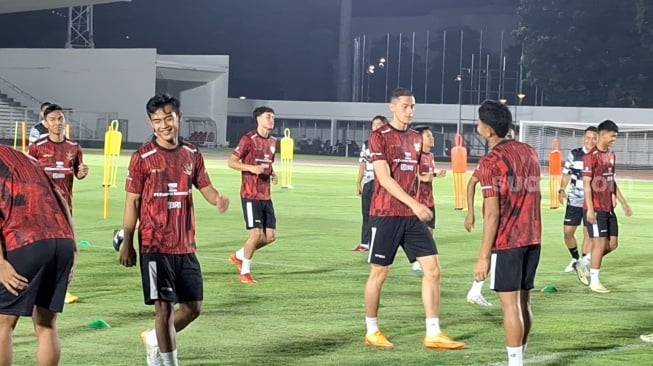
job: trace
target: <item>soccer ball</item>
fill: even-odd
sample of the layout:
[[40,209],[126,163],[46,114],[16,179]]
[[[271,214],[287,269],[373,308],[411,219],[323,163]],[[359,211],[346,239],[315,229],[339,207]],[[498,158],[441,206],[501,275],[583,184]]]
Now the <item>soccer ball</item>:
[[122,229],[115,229],[113,233],[113,246],[115,250],[115,251],[119,251],[122,243],[124,239],[124,230]]

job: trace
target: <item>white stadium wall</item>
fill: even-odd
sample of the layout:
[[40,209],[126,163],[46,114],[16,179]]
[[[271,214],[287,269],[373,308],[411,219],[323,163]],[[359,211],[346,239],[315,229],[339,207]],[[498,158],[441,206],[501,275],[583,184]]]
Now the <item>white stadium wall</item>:
[[[129,120],[127,139],[134,142],[144,141],[151,132],[146,120],[145,103],[155,93],[155,67],[157,54],[155,49],[0,49],[0,76],[10,81],[21,89],[42,101],[51,101],[76,111],[98,113],[114,112],[117,118]],[[96,129],[97,121],[90,120],[86,128]]]

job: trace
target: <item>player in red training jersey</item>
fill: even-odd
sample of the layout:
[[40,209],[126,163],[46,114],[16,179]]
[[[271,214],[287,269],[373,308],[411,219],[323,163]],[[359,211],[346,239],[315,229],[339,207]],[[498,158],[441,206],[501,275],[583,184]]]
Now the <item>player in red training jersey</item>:
[[0,197],[0,282],[0,360],[0,365],[12,365],[12,334],[20,316],[31,316],[37,338],[36,365],[55,365],[59,363],[61,351],[56,325],[57,313],[62,312],[66,291],[74,269],[77,252],[69,209],[58,188],[47,176],[35,160],[4,145],[0,145],[0,189],[3,193]]
[[[219,213],[226,212],[230,201],[214,188],[205,167],[202,155],[196,146],[179,140],[180,105],[177,98],[164,94],[152,97],[146,104],[146,109],[154,135],[153,139],[139,148],[132,155],[126,180],[126,197],[123,221],[124,240],[120,248],[120,263],[128,267],[136,265],[136,254],[133,241],[134,232],[138,221],[140,261],[144,299],[146,304],[154,305],[156,317],[155,328],[142,332],[141,337],[146,347],[148,365],[177,365],[176,333],[183,329],[200,315],[203,298],[203,282],[200,265],[195,254],[196,250],[192,187],[197,188],[207,202],[215,206]],[[175,310],[176,302],[180,306]]]
[[614,181],[615,171],[615,154],[610,148],[616,140],[618,132],[618,127],[613,121],[607,120],[598,125],[598,139],[595,147],[583,156],[583,181],[585,220],[589,236],[592,242],[592,247],[590,263],[590,282],[589,286],[592,291],[600,293],[611,292],[601,284],[599,274],[603,256],[617,248],[618,244],[618,222],[614,212],[613,193],[621,203],[626,215],[630,216],[632,212]]
[[425,223],[433,218],[431,210],[417,199],[419,181],[418,176],[418,166],[422,149],[422,137],[418,132],[409,128],[412,121],[415,104],[415,98],[409,90],[399,87],[391,95],[389,107],[393,114],[391,122],[373,132],[368,141],[376,178],[370,211],[371,228],[372,232],[368,258],[370,265],[370,271],[365,290],[366,334],[364,340],[367,345],[383,348],[393,348],[394,346],[379,329],[377,317],[382,287],[387,277],[398,248],[402,246],[410,262],[419,261],[424,273],[422,279],[422,296],[426,318],[426,335],[422,344],[428,348],[457,349],[464,347],[464,343],[453,340],[441,332],[439,321],[440,285],[440,269],[435,242]]
[[251,275],[251,263],[253,256],[256,251],[273,242],[276,238],[276,218],[270,192],[270,185],[278,183],[278,178],[273,168],[276,150],[276,138],[270,135],[270,131],[274,128],[274,109],[263,106],[257,108],[252,112],[257,124],[257,128],[243,135],[228,161],[228,166],[233,169],[241,171],[242,181],[240,193],[246,229],[248,230],[248,236],[242,248],[230,254],[229,258],[235,265],[239,273],[239,281],[248,284],[253,284],[257,282]]
[[503,313],[503,322],[509,366],[521,366],[523,362],[523,351],[526,345],[532,322],[530,303],[530,291],[534,286],[534,280],[540,256],[541,241],[540,184],[540,170],[538,157],[535,151],[530,145],[505,138],[511,126],[512,117],[507,105],[489,100],[482,103],[479,109],[479,117],[477,131],[488,143],[491,150],[480,160],[474,175],[479,181],[484,199],[482,242],[474,272],[475,280],[484,280],[491,273],[490,287],[498,293]]
[[[43,120],[43,124],[47,129],[47,135],[40,139],[29,145],[28,153],[38,160],[39,164],[60,189],[70,208],[72,214],[72,197],[74,177],[80,180],[86,178],[89,170],[87,165],[83,161],[82,151],[79,144],[65,137],[64,132],[66,123],[63,108],[55,104],[49,104],[42,110]],[[68,292],[66,294],[65,303],[72,303],[78,301],[78,297]]]

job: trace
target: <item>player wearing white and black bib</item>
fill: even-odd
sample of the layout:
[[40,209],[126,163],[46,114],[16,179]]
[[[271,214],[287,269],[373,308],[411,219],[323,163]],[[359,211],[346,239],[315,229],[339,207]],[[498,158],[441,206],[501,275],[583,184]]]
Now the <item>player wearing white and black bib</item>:
[[[564,271],[568,273],[575,270],[580,281],[585,285],[589,285],[588,274],[588,268],[590,257],[586,254],[591,252],[591,243],[586,228],[583,229],[584,235],[582,251],[583,251],[583,259],[581,259],[578,250],[575,234],[577,227],[581,224],[583,217],[583,212],[584,194],[582,173],[583,171],[583,158],[596,144],[598,132],[596,127],[592,126],[585,130],[583,138],[583,146],[571,150],[564,164],[562,178],[558,196],[560,202],[562,205],[567,197],[567,203],[563,225],[565,244],[569,251],[572,257],[571,261]],[[566,195],[566,186],[571,182],[569,191]]]

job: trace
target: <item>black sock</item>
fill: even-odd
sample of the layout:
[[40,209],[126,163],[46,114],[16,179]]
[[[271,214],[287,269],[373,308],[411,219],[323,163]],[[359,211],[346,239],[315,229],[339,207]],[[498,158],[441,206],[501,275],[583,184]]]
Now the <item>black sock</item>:
[[572,257],[577,260],[579,259],[579,253],[577,249],[577,247],[573,247],[575,248],[570,248],[568,249]]

